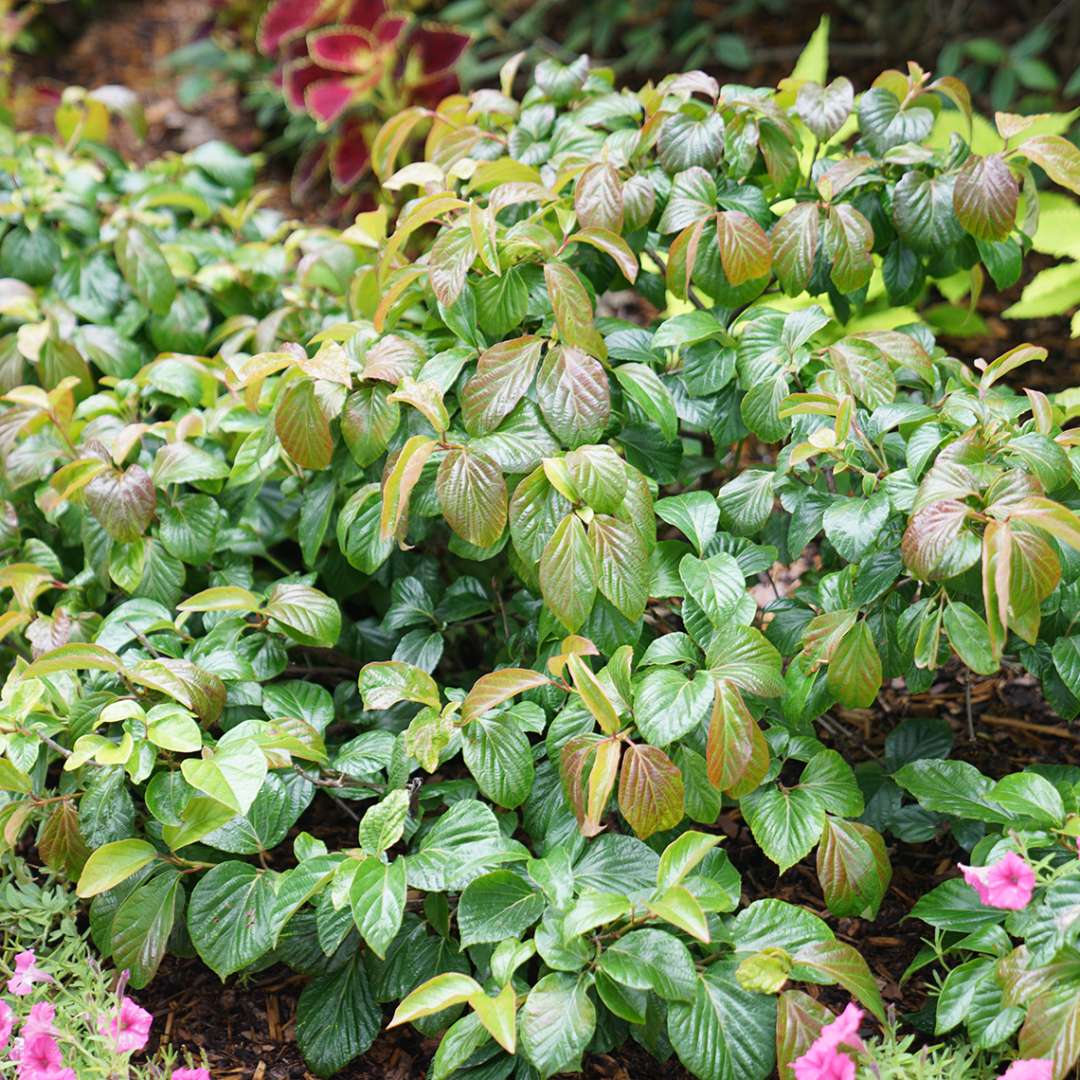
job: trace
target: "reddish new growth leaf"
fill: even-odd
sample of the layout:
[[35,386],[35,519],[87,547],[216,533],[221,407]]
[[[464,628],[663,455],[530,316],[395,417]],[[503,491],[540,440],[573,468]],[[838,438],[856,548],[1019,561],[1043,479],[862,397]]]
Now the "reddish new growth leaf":
[[683,817],[684,787],[681,773],[664,751],[654,746],[628,744],[620,775],[618,798],[620,811],[640,838],[646,838],[654,833],[674,827]]

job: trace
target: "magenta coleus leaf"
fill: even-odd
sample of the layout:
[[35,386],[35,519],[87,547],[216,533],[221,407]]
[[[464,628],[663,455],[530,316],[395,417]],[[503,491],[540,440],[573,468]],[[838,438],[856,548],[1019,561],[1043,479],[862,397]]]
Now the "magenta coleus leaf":
[[470,35],[458,29],[429,24],[423,24],[415,30],[410,41],[410,51],[419,59],[425,76],[431,76],[444,73],[454,66],[461,57],[471,40]]
[[330,168],[335,184],[340,188],[349,188],[356,184],[359,179],[369,171],[371,158],[370,145],[360,120],[352,119],[345,122],[339,135],[334,141],[330,153]]
[[357,81],[338,75],[319,80],[311,84],[307,89],[304,96],[305,104],[309,113],[320,123],[328,126],[336,122],[355,100],[358,92]]
[[305,58],[287,63],[281,71],[281,86],[288,107],[295,112],[304,112],[306,107],[305,96],[307,89],[316,82],[327,77],[331,73],[309,59]]
[[411,16],[396,13],[386,15],[379,19],[373,30],[373,36],[381,44],[391,46],[397,45],[412,22]]
[[309,32],[307,38],[308,49],[312,60],[321,67],[329,70],[354,74],[366,74],[381,63],[376,41],[370,32],[360,27],[338,25]]
[[260,21],[257,37],[257,43],[261,52],[268,55],[276,53],[282,45],[301,35],[314,24],[323,6],[323,0],[275,0],[268,8]]
[[350,0],[345,5],[340,17],[341,22],[350,26],[357,26],[369,30],[373,29],[376,25],[387,13],[387,6],[384,0]]

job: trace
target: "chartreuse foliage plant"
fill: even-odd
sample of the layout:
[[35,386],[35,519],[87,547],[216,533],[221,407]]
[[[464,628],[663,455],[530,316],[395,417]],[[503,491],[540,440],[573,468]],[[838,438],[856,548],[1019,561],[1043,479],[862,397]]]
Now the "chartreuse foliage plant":
[[1045,191],[1040,193],[1040,221],[1033,243],[1033,250],[1056,257],[1061,262],[1037,273],[1025,287],[1019,300],[1002,313],[1009,318],[1039,318],[1049,316],[1065,316],[1070,318],[1070,333],[1073,338],[1080,337],[1080,202],[1058,192]]
[[[856,101],[851,84],[790,81],[778,90],[719,85],[698,71],[631,94],[586,63],[541,65],[521,103],[503,86],[397,116],[372,146],[387,201],[343,231],[288,227],[258,204],[249,162],[216,144],[135,171],[98,146],[4,135],[0,444],[3,448],[4,653],[0,833],[9,846],[32,834],[42,859],[78,882],[97,947],[140,988],[170,952],[198,956],[223,978],[280,962],[311,978],[298,1003],[297,1040],[314,1073],[329,1076],[368,1048],[386,1017],[440,1037],[432,1077],[550,1077],[630,1038],[706,1080],[765,1078],[806,1042],[808,987],[835,984],[881,1020],[881,993],[864,957],[817,915],[769,896],[747,904],[715,823],[736,809],[780,872],[813,854],[825,904],[834,916],[875,918],[890,883],[889,840],[947,831],[972,849],[991,825],[1013,839],[1036,824],[1054,838],[1075,828],[1076,803],[1016,776],[994,783],[946,760],[951,744],[933,725],[898,727],[885,760],[859,770],[819,739],[816,721],[832,707],[869,708],[886,677],[923,690],[953,657],[977,675],[1017,660],[1037,674],[1060,713],[1079,710],[1077,452],[1062,409],[1041,393],[1016,394],[1002,379],[1046,352],[1030,344],[973,367],[945,354],[911,308],[928,277],[1020,257],[1035,229],[1029,162],[1075,189],[1076,156],[1058,137],[1017,135],[1004,153],[976,156],[958,136],[944,152],[921,145],[943,107],[968,108],[962,84],[888,71]],[[761,609],[747,586],[813,546],[796,589]],[[1052,936],[1033,964],[1067,963],[1073,940],[1039,913],[1022,933]],[[421,134],[426,157],[396,170],[397,156]],[[1002,1024],[985,1046],[1006,1055],[1014,1029]]]

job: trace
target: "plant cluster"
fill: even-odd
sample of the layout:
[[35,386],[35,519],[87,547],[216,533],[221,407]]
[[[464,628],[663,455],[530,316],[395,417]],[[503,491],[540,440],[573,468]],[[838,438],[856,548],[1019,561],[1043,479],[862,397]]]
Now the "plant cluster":
[[0,1072],[21,1080],[75,1080],[76,1076],[131,1077],[135,1080],[210,1080],[206,1068],[177,1066],[176,1054],[166,1046],[149,1056],[144,1054],[153,1017],[126,995],[124,979],[99,965],[85,932],[79,931],[77,899],[66,887],[33,874],[21,859],[4,858],[5,884],[0,896]]
[[[1036,901],[1007,916],[962,880],[945,883],[981,931],[943,938],[934,959],[977,953],[958,1018],[978,1025],[975,993],[1008,1003],[978,1034],[987,1053],[1050,1059],[1057,1079],[1075,1065],[1074,923],[1061,920],[1053,890],[1077,883],[1078,770],[1043,766],[995,781],[954,760],[941,724],[910,720],[891,733],[884,760],[855,768],[817,734],[829,709],[868,709],[886,678],[923,690],[956,658],[971,678],[1015,659],[1036,674],[1059,713],[1080,712],[1078,450],[1060,404],[1002,380],[1046,351],[1024,345],[974,369],[947,355],[911,309],[927,282],[981,266],[996,280],[1014,273],[1038,226],[1032,163],[1072,191],[1080,187],[1080,151],[1022,117],[998,116],[1004,151],[977,155],[959,134],[940,149],[926,143],[942,110],[971,113],[963,83],[889,70],[857,98],[847,79],[755,89],[688,72],[631,94],[584,60],[541,64],[520,102],[510,84],[399,111],[370,147],[386,202],[345,229],[290,228],[259,206],[249,162],[216,143],[135,171],[95,144],[4,135],[0,310],[3,632],[11,667],[0,698],[0,834],[8,846],[33,833],[43,860],[79,882],[96,945],[141,988],[169,952],[198,956],[222,977],[279,961],[310,977],[299,1003],[296,1038],[314,1073],[329,1076],[371,1045],[384,1015],[441,1037],[432,1077],[551,1076],[630,1038],[706,1080],[763,1078],[809,1049],[825,1019],[804,987],[837,985],[883,1020],[880,990],[862,955],[817,915],[772,897],[742,905],[742,883],[715,827],[722,810],[737,808],[760,848],[783,872],[813,853],[825,904],[834,916],[875,918],[890,883],[889,842],[952,833],[978,867],[1010,850],[1032,870]],[[797,587],[760,607],[748,585],[805,556]],[[423,158],[396,169],[400,154],[423,137]],[[1018,988],[1053,983],[1052,1004]],[[914,912],[934,925],[936,893]]]
[[304,202],[329,175],[337,191],[354,194],[350,204],[355,210],[357,185],[369,175],[371,142],[383,122],[410,105],[432,106],[459,88],[454,68],[471,40],[469,34],[453,27],[420,20],[406,7],[365,0],[330,2],[273,0],[259,18],[254,42],[258,52],[269,64],[263,89],[254,96],[263,123],[273,127],[292,116],[282,140],[300,151],[293,179],[294,197]]

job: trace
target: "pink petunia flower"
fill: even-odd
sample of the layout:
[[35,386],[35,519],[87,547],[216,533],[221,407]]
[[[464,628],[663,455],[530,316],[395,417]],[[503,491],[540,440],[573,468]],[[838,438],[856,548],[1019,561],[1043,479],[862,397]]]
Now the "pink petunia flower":
[[73,1070],[64,1068],[60,1047],[54,1038],[47,1033],[39,1032],[24,1040],[20,1054],[18,1076],[19,1080],[73,1080],[75,1074]]
[[855,1062],[846,1054],[840,1052],[841,1047],[859,1051],[864,1050],[864,1045],[858,1033],[865,1012],[850,1001],[841,1014],[822,1028],[819,1035],[807,1052],[793,1063],[796,1080],[854,1080],[856,1073]]
[[101,1033],[111,1036],[118,1052],[125,1053],[141,1050],[147,1043],[150,1029],[153,1019],[152,1014],[138,1006],[131,998],[125,996],[121,1002],[118,1015],[111,1018],[103,1017],[99,1020],[99,1029]]
[[1013,852],[1008,852],[1003,858],[986,867],[972,867],[959,864],[965,882],[976,890],[982,905],[1011,910],[1021,910],[1030,902],[1035,883],[1034,872],[1025,860]]
[[1014,1060],[998,1080],[1053,1080],[1053,1061],[1043,1059]]
[[854,1080],[856,1073],[855,1062],[847,1055],[839,1052],[835,1047],[817,1040],[808,1051],[792,1064],[796,1080]]
[[174,1070],[171,1076],[171,1080],[212,1080],[208,1070],[202,1067],[193,1069],[183,1068]]
[[33,950],[28,950],[15,955],[15,973],[7,980],[7,989],[16,996],[26,996],[32,992],[33,985],[37,982],[53,982],[52,977],[36,966],[36,957]]
[[15,1019],[15,1015],[13,1010],[7,1002],[0,1001],[0,1050],[6,1047],[14,1027]]
[[38,1002],[32,1007],[29,1015],[22,1025],[21,1034],[24,1040],[29,1040],[40,1033],[52,1036],[56,1034],[53,1023],[55,1016],[55,1006],[47,1002]]
[[838,1018],[823,1027],[816,1043],[833,1048],[844,1046],[857,1050],[861,1050],[865,1047],[858,1033],[865,1012],[850,1001]]

